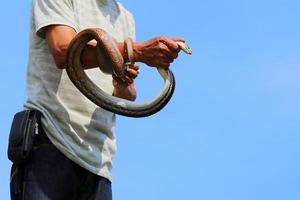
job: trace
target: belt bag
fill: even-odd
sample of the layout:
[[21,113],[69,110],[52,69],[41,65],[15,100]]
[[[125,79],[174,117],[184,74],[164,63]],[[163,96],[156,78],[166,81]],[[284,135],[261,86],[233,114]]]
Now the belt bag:
[[9,137],[8,152],[8,158],[14,163],[19,164],[27,160],[27,159],[30,155],[32,151],[34,141],[34,137],[38,134],[39,125],[41,117],[41,112],[36,110],[25,110],[15,114],[12,124]]

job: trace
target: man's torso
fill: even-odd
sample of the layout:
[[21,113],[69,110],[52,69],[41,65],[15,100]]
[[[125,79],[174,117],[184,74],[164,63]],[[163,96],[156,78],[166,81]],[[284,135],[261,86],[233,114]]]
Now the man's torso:
[[[105,177],[111,180],[110,172],[112,165],[112,157],[116,151],[115,136],[114,132],[115,126],[115,115],[98,107],[81,94],[79,90],[72,84],[64,70],[57,69],[52,56],[45,40],[36,34],[37,31],[42,33],[42,28],[48,25],[55,24],[60,24],[70,26],[78,32],[87,28],[102,28],[118,41],[122,41],[127,37],[134,37],[134,24],[132,15],[119,4],[112,0],[33,0],[31,27],[31,40],[27,79],[27,84],[28,98],[24,107],[28,109],[33,108],[38,109],[43,112],[42,124],[48,136],[57,148],[69,158],[81,166],[94,173]],[[89,77],[100,87],[106,92],[111,94],[113,90],[111,76],[103,74],[99,69],[85,70]]]

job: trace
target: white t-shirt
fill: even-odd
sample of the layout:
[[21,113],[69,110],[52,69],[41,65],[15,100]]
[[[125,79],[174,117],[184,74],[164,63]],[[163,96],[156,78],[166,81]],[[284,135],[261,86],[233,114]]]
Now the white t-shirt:
[[[70,26],[78,32],[87,28],[102,28],[115,39],[120,42],[129,37],[134,37],[135,33],[135,29],[133,16],[119,3],[114,0],[32,0],[32,8],[29,61],[27,75],[27,88],[28,98],[24,105],[26,109],[34,108],[39,110],[43,113],[42,124],[47,135],[56,147],[66,156],[73,161],[91,172],[111,180],[112,158],[116,151],[115,128],[115,115],[98,107],[83,95],[72,83],[69,79],[65,70],[57,69],[47,44],[43,36],[43,28],[49,25],[58,24]],[[103,74],[98,68],[85,71],[91,79],[100,87],[105,91],[111,94],[113,89],[111,76]]]

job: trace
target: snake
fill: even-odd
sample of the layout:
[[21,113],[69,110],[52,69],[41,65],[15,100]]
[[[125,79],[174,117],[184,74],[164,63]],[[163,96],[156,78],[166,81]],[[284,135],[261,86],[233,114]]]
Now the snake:
[[[150,101],[138,103],[117,97],[107,93],[95,84],[86,74],[84,68],[81,63],[81,54],[87,43],[93,40],[96,40],[97,58],[100,64],[99,69],[106,74],[113,74],[121,78],[126,73],[126,65],[124,65],[124,60],[122,55],[117,46],[116,40],[109,35],[105,30],[98,28],[89,28],[77,33],[70,43],[67,50],[65,64],[67,73],[69,78],[78,90],[91,101],[98,106],[108,111],[124,116],[137,118],[150,116],[160,111],[170,100],[175,90],[175,78],[173,73],[170,69],[156,68],[164,81],[164,86],[160,93],[157,97]],[[177,43],[181,50],[188,54],[192,53],[191,49],[183,42],[177,42]]]

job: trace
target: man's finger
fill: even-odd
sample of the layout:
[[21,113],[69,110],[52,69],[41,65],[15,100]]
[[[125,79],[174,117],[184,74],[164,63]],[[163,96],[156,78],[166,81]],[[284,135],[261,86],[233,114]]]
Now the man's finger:
[[170,61],[173,60],[178,57],[178,53],[171,50],[164,44],[163,43],[160,47],[161,54],[157,55],[162,58],[167,57],[168,57]]
[[132,69],[138,72],[139,74],[139,68],[138,64],[135,63],[132,67],[129,67]]
[[128,84],[120,78],[118,77],[114,77],[113,80],[113,86],[116,87],[125,86]]
[[170,39],[176,42],[178,41],[179,42],[185,42],[185,39],[183,38],[172,38]]
[[126,76],[126,75],[121,78],[122,77],[118,77],[113,75],[113,77],[114,81],[115,81],[119,84],[125,86],[127,86],[133,83],[133,81],[130,77]]
[[165,54],[169,54],[170,52],[170,50],[166,44],[166,42],[162,41],[158,43],[157,46],[159,48],[160,52],[164,53]]
[[137,77],[138,75],[138,71],[135,70],[131,68],[128,68],[125,74],[131,78],[133,79]]
[[172,61],[178,57],[178,53],[173,51],[169,51],[169,52],[170,53],[166,54],[169,58],[169,59],[173,60],[171,61],[174,62]]
[[171,51],[178,52],[180,51],[180,48],[176,42],[176,41],[169,39],[166,38],[164,43]]
[[128,85],[133,83],[133,80],[129,77],[125,75],[126,76],[122,77],[122,80],[126,82],[125,83],[129,84]]

